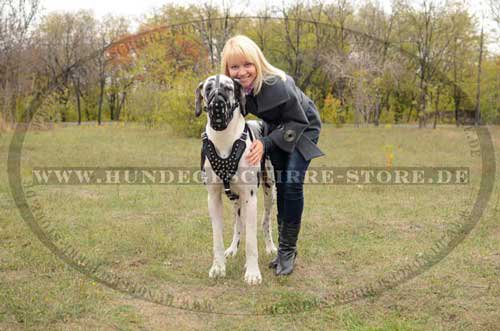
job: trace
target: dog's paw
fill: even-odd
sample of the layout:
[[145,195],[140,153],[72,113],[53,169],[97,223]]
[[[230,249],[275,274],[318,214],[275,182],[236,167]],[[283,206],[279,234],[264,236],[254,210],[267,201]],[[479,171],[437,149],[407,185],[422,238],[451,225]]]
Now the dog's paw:
[[266,245],[266,254],[269,255],[275,254],[277,253],[277,249],[275,245],[273,244],[269,245]]
[[209,272],[209,276],[210,278],[225,277],[226,273],[225,265],[223,264],[216,263],[214,262]]
[[254,268],[247,268],[245,275],[245,282],[250,285],[257,285],[261,283],[262,281],[262,277],[260,271],[258,267]]
[[237,254],[238,248],[239,247],[235,246],[231,245],[228,249],[226,249],[224,254],[226,258],[227,257],[233,257]]

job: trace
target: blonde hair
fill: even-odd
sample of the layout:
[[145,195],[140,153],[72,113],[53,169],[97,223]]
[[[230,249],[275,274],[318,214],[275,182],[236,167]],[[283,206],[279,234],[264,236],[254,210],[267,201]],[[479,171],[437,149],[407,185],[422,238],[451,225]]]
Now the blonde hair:
[[221,70],[225,75],[229,76],[228,60],[232,58],[241,56],[243,57],[255,65],[256,69],[256,77],[253,84],[254,88],[254,93],[258,94],[260,91],[264,82],[271,84],[276,83],[276,76],[280,77],[284,82],[286,80],[286,76],[285,72],[273,66],[267,61],[258,45],[251,39],[243,35],[236,35],[228,40],[225,45],[222,52]]

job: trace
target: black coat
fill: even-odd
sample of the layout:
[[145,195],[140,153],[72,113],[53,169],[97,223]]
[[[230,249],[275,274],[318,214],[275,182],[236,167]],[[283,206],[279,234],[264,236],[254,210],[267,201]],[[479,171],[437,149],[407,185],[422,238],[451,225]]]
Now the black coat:
[[[305,95],[295,84],[294,80],[287,74],[285,82],[278,76],[273,84],[263,83],[260,93],[255,96],[252,94],[246,96],[246,110],[260,118],[267,124],[268,130],[267,134],[274,145],[287,152],[290,153],[296,148],[302,155],[307,160],[324,155],[314,142],[319,137],[321,126],[321,122],[319,114],[312,100]],[[269,144],[265,144],[267,149]]]

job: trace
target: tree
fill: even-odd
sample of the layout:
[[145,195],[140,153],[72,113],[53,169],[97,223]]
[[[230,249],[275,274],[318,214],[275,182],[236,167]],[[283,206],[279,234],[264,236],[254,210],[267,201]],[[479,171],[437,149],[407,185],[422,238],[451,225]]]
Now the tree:
[[500,2],[496,0],[490,0],[490,7],[492,16],[495,21],[500,25]]
[[468,74],[468,67],[467,62],[473,55],[473,46],[475,42],[474,37],[473,24],[470,16],[460,3],[455,3],[448,14],[451,23],[454,28],[451,37],[451,42],[448,62],[450,63],[452,74],[453,89],[452,93],[454,104],[454,113],[456,126],[460,125],[460,115],[462,106],[465,105],[466,100],[460,87],[466,79]]
[[0,0],[0,112],[0,128],[6,123],[12,127],[16,121],[17,110],[22,97],[26,96],[31,93],[31,84],[33,68],[36,62],[33,50],[32,30],[39,13],[39,0]]
[[212,1],[204,3],[202,6],[197,7],[195,12],[199,22],[193,23],[194,28],[199,34],[204,45],[207,47],[212,70],[219,70],[218,66],[220,63],[220,57],[222,49],[226,42],[233,33],[239,21],[237,17],[242,16],[242,13],[233,13],[231,8],[235,8],[233,0],[227,2],[223,1],[221,7],[213,5]]
[[404,25],[402,31],[406,31],[406,38],[410,44],[410,49],[415,51],[416,55],[416,69],[418,78],[419,96],[417,106],[417,116],[420,129],[425,126],[427,114],[426,108],[429,85],[436,75],[445,57],[446,53],[449,49],[453,27],[448,20],[443,19],[444,15],[445,7],[439,7],[436,0],[423,0],[417,8],[406,5],[404,14],[400,23]]
[[347,0],[337,0],[336,3],[327,5],[323,8],[329,22],[336,28],[331,29],[331,36],[328,38],[330,45],[324,49],[321,56],[323,60],[322,63],[322,68],[331,82],[333,96],[340,100],[341,108],[348,112],[347,102],[349,87],[350,74],[344,70],[344,64],[348,61],[349,49],[347,41],[348,37],[348,31],[347,26],[353,18],[354,13],[354,9]]
[[368,60],[372,62],[371,67],[366,71],[370,72],[372,77],[370,86],[373,86],[375,95],[374,104],[373,123],[378,126],[381,113],[383,108],[388,107],[389,98],[397,80],[403,71],[397,60],[391,57],[391,53],[389,47],[393,34],[393,29],[395,18],[398,14],[397,8],[394,9],[391,14],[387,15],[382,9],[369,2],[359,9],[357,25],[360,27],[360,31],[373,38],[372,40],[364,40],[360,45],[365,45],[364,52],[369,52],[370,56]]
[[[122,17],[107,16],[98,24],[95,40],[97,47],[96,55],[94,58],[94,62],[96,70],[96,78],[98,85],[97,118],[98,125],[101,125],[102,121],[103,105],[106,92],[106,83],[110,86],[107,96],[110,109],[110,120],[118,120],[126,97],[128,88],[132,85],[134,78],[132,74],[127,74],[127,69],[123,68],[130,66],[130,49],[126,43],[122,39],[129,34],[129,21]],[[121,54],[118,50],[123,45],[126,53]]]
[[65,111],[74,91],[77,105],[77,114],[78,122],[81,123],[81,108],[82,86],[89,77],[93,67],[89,62],[95,52],[94,36],[96,32],[96,21],[90,11],[80,11],[76,13],[62,13],[50,14],[43,19],[39,28],[37,37],[40,55],[43,62],[43,65],[37,79],[47,86],[53,85],[61,108],[60,117],[61,121],[67,121],[69,114]]
[[479,55],[477,69],[477,88],[476,99],[475,120],[475,125],[477,126],[479,125],[481,120],[480,105],[481,83],[481,66],[483,58],[483,48],[484,34],[483,29],[482,27],[480,38]]

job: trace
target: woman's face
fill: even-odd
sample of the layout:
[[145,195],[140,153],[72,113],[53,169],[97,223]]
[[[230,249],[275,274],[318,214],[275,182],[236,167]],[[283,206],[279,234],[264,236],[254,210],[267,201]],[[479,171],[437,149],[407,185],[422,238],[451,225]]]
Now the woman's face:
[[242,85],[245,89],[249,88],[252,84],[256,77],[256,69],[254,64],[242,56],[237,56],[239,57],[234,57],[229,59],[227,64],[230,76],[232,78],[238,79]]

